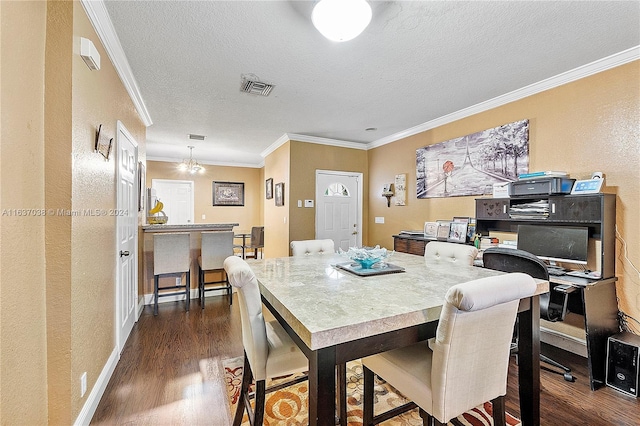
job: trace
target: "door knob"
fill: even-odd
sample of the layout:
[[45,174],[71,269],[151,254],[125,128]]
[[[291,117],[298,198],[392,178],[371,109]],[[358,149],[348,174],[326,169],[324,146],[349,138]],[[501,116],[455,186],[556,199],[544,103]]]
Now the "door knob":
[[127,256],[131,255],[130,254],[130,252],[128,251],[122,251],[121,249],[120,253],[120,257]]

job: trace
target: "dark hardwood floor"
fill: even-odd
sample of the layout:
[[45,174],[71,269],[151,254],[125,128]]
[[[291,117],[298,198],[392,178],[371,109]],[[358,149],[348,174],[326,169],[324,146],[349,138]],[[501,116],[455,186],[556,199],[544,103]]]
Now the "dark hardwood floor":
[[[191,312],[185,313],[183,302],[160,304],[158,317],[153,317],[151,307],[146,307],[128,340],[119,361],[91,422],[95,425],[157,425],[161,424],[226,426],[231,424],[223,375],[215,361],[242,355],[241,328],[237,303],[230,308],[226,296],[207,297],[205,310],[201,310],[196,299],[191,305]],[[564,381],[562,375],[541,371],[541,425],[565,425],[572,426],[597,425],[640,426],[640,400],[623,394],[607,387],[592,392],[589,387],[586,359],[559,349],[545,346],[543,352],[572,368],[577,381],[573,383]],[[513,357],[509,375],[507,410],[518,417],[517,366]],[[207,365],[214,368],[208,374],[213,380],[203,381],[203,371]]]

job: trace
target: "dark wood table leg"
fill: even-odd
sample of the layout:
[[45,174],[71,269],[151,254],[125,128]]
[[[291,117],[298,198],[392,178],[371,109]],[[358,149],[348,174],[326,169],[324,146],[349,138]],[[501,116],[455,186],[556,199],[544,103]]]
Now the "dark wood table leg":
[[335,346],[314,351],[309,358],[309,426],[334,426],[336,413],[336,367]]
[[346,378],[346,363],[341,363],[336,366],[336,373],[338,386],[337,409],[337,414],[339,418],[338,424],[341,426],[347,426],[347,394],[346,385],[347,387]]
[[530,309],[523,311],[518,314],[519,318],[518,325],[518,365],[519,387],[520,413],[523,426],[540,426],[540,321],[539,296],[535,296],[530,299]]

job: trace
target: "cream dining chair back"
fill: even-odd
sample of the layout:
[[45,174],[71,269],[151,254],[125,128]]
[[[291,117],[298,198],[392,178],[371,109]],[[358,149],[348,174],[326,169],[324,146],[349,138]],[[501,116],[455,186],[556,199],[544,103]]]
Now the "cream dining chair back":
[[292,250],[292,256],[300,256],[320,254],[331,254],[335,253],[334,243],[332,239],[325,239],[321,240],[307,240],[293,241],[289,244]]
[[478,249],[473,246],[469,245],[439,241],[433,241],[426,244],[424,256],[426,262],[432,263],[437,262],[446,262],[459,263],[466,265],[472,265],[478,253]]
[[533,278],[523,273],[513,273],[492,277],[484,278],[453,286],[446,294],[435,337],[429,341],[363,358],[364,374],[364,426],[378,423],[373,416],[373,373],[386,381],[418,406],[424,425],[431,425],[432,419],[436,425],[442,424],[487,401],[493,401],[494,425],[504,424],[504,396],[506,392],[510,347],[516,316],[520,299],[530,297],[536,292],[536,284]]
[[[266,379],[283,376],[299,372],[308,371],[308,360],[282,327],[276,320],[265,321],[262,311],[262,302],[257,280],[252,270],[244,260],[236,256],[230,256],[224,262],[224,268],[232,286],[237,287],[242,329],[242,337],[244,349],[244,362],[242,383],[233,425],[240,426],[246,408],[248,414],[252,412],[249,395],[251,381],[255,378],[255,411],[247,417],[254,419],[252,425],[262,425],[264,414],[265,396],[268,391],[266,387]],[[293,383],[306,380],[306,376],[294,380]]]
[[[198,258],[199,273],[198,278],[199,289],[198,294],[201,306],[204,310],[205,302],[205,295],[207,291],[225,289],[229,298],[229,304],[231,305],[233,300],[232,293],[232,288],[224,271],[224,260],[228,257],[233,255],[233,245],[234,233],[231,231],[210,231],[201,233],[201,254]],[[223,275],[223,279],[216,281],[205,281],[207,272],[213,272],[220,271]]]
[[[190,293],[190,268],[191,264],[190,251],[190,233],[155,233],[153,237],[154,275],[154,315],[158,314],[158,301],[159,297],[181,295],[184,293],[186,301],[186,311],[189,311]],[[176,286],[173,280],[173,285],[169,285],[160,287],[160,275],[186,275],[186,279]],[[166,290],[175,290],[167,293]]]

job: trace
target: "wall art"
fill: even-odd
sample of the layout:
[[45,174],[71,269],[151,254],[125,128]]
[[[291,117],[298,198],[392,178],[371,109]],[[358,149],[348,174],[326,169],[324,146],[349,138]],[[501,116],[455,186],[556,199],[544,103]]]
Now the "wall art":
[[213,181],[213,206],[244,206],[244,183],[238,182],[225,182]]
[[421,148],[416,151],[416,160],[417,198],[429,198],[491,194],[494,183],[515,181],[518,175],[529,171],[529,120],[525,119]]

